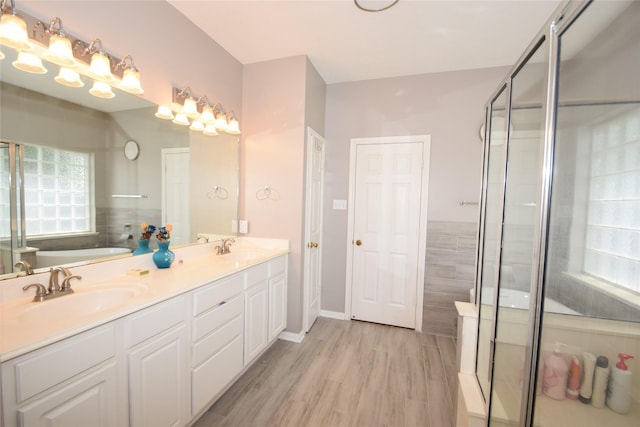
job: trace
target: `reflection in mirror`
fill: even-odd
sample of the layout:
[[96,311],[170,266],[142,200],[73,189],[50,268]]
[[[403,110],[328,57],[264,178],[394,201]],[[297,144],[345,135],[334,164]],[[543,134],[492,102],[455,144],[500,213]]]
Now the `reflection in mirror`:
[[[17,260],[26,260],[36,269],[112,256],[119,251],[129,252],[137,246],[141,221],[161,225],[169,221],[175,221],[172,244],[195,242],[196,232],[231,234],[231,221],[236,218],[238,194],[238,136],[223,134],[217,137],[207,137],[153,116],[157,108],[148,101],[115,89],[114,99],[100,99],[87,94],[88,78],[84,90],[57,85],[51,78],[19,72],[10,65],[16,52],[2,46],[6,58],[1,61],[0,104],[0,196],[0,278],[15,277]],[[207,199],[208,190],[199,186],[224,186],[230,196],[224,201]],[[194,155],[210,162],[211,167],[199,175],[187,165]],[[127,159],[124,150],[125,143],[131,140],[137,141],[139,152],[135,159]],[[19,228],[21,194],[24,199],[26,237]],[[24,181],[9,180],[9,173],[18,174],[20,164],[24,164]],[[11,170],[10,147],[18,148],[15,163],[18,170]],[[11,196],[9,181],[17,184],[15,201]],[[14,214],[16,237],[11,234],[12,209]],[[197,221],[193,229],[192,216],[207,218]],[[177,152],[182,154],[180,161],[171,156]],[[46,62],[49,68],[58,68]],[[61,254],[57,251],[75,251]],[[194,206],[191,197],[197,198]]]
[[558,105],[549,237],[545,282],[545,295],[586,316],[640,323],[640,87],[637,83],[640,69],[640,2],[618,2],[613,8],[610,2],[593,3],[574,24],[561,36],[560,67],[558,82]]

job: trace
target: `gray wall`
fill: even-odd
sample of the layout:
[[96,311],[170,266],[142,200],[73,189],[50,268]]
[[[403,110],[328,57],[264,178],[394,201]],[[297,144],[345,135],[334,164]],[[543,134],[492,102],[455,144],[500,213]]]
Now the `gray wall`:
[[461,200],[478,201],[480,186],[482,147],[478,134],[484,115],[484,104],[508,71],[506,67],[421,75],[328,85],[327,92],[326,134],[327,138],[325,188],[322,309],[344,313],[345,295],[347,211],[332,210],[332,199],[348,199],[349,151],[351,138],[427,134],[431,135],[431,154],[428,220],[474,223],[478,220],[477,206],[459,206]]

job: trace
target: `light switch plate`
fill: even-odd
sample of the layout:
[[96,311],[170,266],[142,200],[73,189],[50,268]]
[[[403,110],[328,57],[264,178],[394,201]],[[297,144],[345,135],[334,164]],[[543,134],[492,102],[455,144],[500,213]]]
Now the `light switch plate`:
[[231,232],[233,233],[237,233],[238,231],[238,221],[234,219],[233,221],[232,219]]
[[347,200],[333,200],[333,209],[336,210],[346,210],[347,208]]
[[247,234],[248,232],[248,221],[246,220],[239,220],[238,226],[240,235],[241,234]]

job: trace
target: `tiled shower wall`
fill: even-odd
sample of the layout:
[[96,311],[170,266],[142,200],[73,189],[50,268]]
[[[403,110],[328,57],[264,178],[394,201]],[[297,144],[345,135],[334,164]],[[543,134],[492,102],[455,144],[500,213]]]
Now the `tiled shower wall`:
[[457,300],[469,302],[469,291],[474,285],[477,231],[477,223],[435,221],[429,221],[427,232],[426,262],[423,321],[423,333],[450,336],[455,336],[457,329],[457,314],[454,303]]

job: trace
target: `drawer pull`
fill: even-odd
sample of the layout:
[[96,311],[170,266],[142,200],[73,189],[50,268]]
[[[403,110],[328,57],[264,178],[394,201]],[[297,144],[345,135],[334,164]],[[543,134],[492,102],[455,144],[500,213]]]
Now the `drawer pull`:
[[222,301],[215,306],[218,307],[219,307],[227,303],[225,302],[227,301]]

